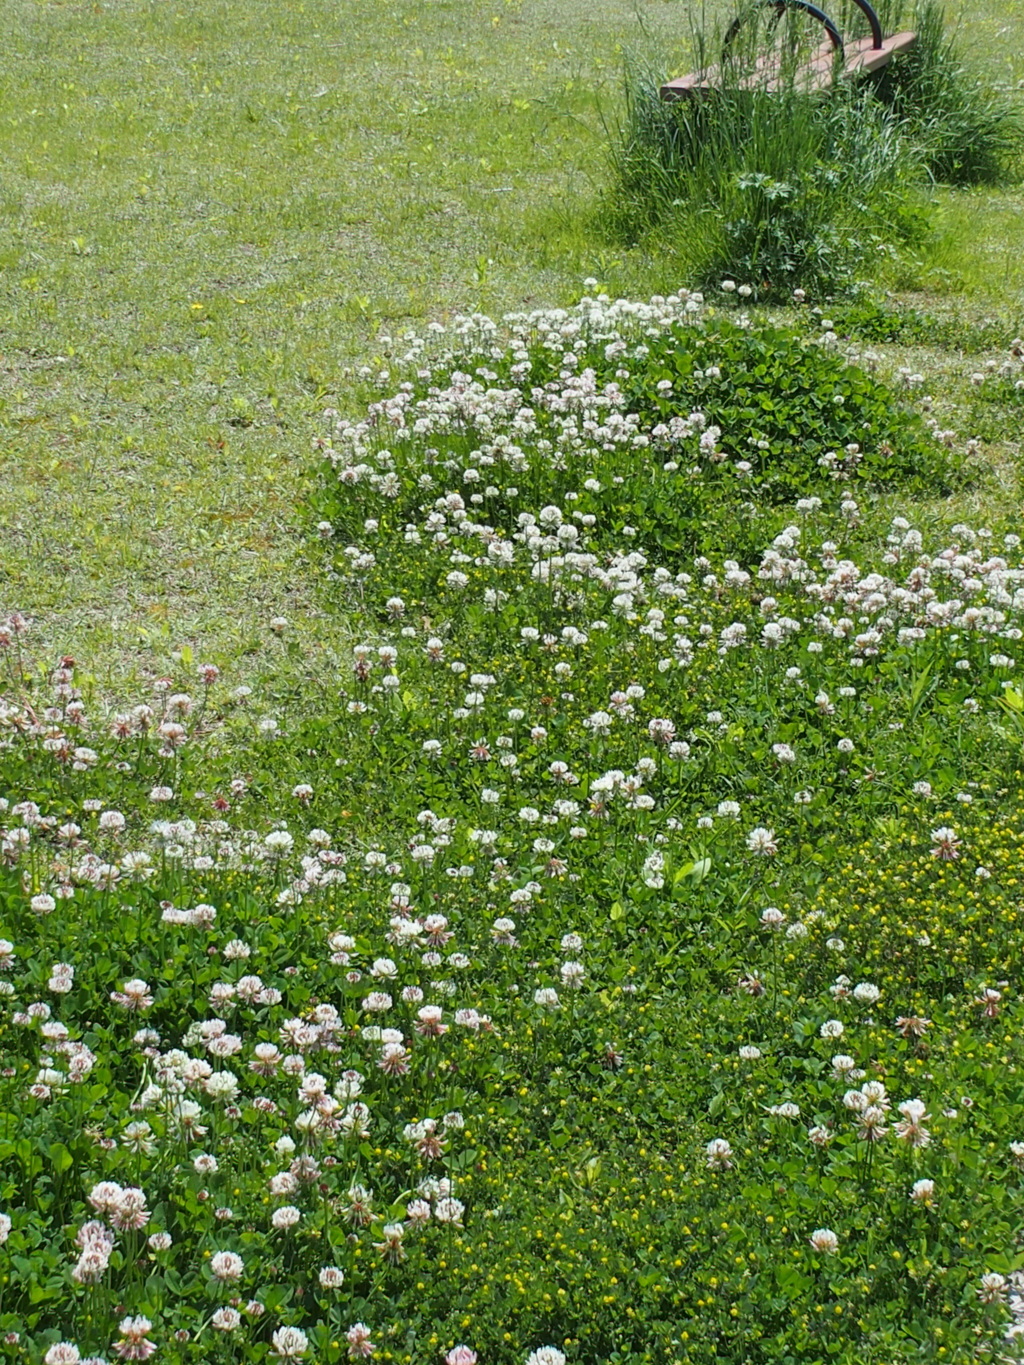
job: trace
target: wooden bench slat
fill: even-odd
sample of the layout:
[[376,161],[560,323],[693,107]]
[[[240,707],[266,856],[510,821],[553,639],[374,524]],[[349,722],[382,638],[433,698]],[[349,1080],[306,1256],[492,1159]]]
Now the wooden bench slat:
[[[885,67],[894,56],[912,48],[918,39],[915,32],[903,31],[883,40],[882,48],[873,48],[870,36],[844,43],[844,60],[840,76],[845,79],[879,70]],[[800,69],[793,78],[794,87],[806,93],[816,93],[830,87],[833,77],[834,50],[827,40]],[[711,66],[703,73],[692,73],[667,82],[660,89],[661,98],[669,102],[699,96],[720,88],[721,66]],[[769,54],[758,58],[751,73],[737,82],[735,88],[748,90],[761,88],[776,94],[783,82],[778,60]]]

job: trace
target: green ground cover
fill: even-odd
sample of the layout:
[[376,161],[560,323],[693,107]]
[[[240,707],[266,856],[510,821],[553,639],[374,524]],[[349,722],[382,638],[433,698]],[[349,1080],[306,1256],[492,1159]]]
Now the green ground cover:
[[[378,1360],[413,1365],[768,1362],[876,1365],[1018,1359],[1024,1308],[1021,903],[1024,575],[1019,510],[1024,364],[1019,190],[932,191],[933,231],[894,259],[873,292],[762,311],[746,287],[691,294],[666,243],[624,246],[607,233],[610,128],[620,113],[624,51],[663,49],[666,72],[687,66],[681,7],[518,5],[279,6],[10,5],[0,153],[0,1348],[11,1362]],[[968,52],[989,80],[1011,91],[1024,76],[1009,4],[965,14]]]

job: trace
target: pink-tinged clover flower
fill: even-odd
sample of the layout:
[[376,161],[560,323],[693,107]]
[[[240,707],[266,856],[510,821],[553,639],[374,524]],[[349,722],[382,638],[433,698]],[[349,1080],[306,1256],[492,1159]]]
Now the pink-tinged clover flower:
[[272,1350],[271,1354],[284,1361],[296,1359],[304,1355],[308,1348],[308,1338],[302,1330],[293,1326],[285,1326],[275,1330],[272,1335]]
[[149,1319],[141,1315],[125,1317],[119,1324],[120,1340],[113,1345],[114,1352],[124,1360],[146,1361],[157,1349],[156,1344],[146,1338],[152,1330],[152,1324]]
[[348,1329],[346,1336],[348,1344],[348,1356],[354,1360],[368,1358],[373,1354],[376,1348],[371,1339],[371,1329],[362,1323],[357,1323]]
[[463,1343],[452,1348],[445,1356],[445,1365],[477,1365],[477,1353]]

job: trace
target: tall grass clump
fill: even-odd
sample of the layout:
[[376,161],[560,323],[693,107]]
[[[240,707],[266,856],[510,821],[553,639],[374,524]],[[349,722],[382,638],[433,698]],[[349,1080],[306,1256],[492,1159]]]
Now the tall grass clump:
[[[759,20],[747,10],[727,32],[698,28],[691,41],[695,69],[707,80],[708,88],[692,98],[666,104],[659,95],[663,73],[639,58],[626,65],[624,114],[612,140],[613,192],[606,214],[613,231],[624,240],[659,239],[683,261],[693,280],[711,283],[736,274],[766,297],[798,287],[842,293],[902,245],[923,235],[926,219],[920,187],[930,179],[957,185],[996,183],[1014,174],[1024,142],[1024,122],[1012,102],[971,75],[961,60],[958,39],[947,36],[943,9],[937,0],[924,0],[908,18],[896,1],[879,7],[884,31],[914,28],[919,42],[882,71],[855,83],[837,80],[827,92],[807,89],[806,62],[820,49],[825,30],[796,12]],[[847,42],[867,28],[860,10],[844,4],[828,8]]]
[[633,239],[654,233],[682,255],[693,280],[711,284],[732,273],[755,286],[763,298],[799,287],[835,293],[872,270],[874,261],[920,231],[923,220],[918,198],[921,168],[896,119],[867,93],[838,86],[826,94],[808,95],[792,72],[778,88],[737,88],[724,70],[719,88],[697,99],[664,103],[652,72],[635,64],[627,71],[624,118],[613,154],[615,190],[609,214],[614,231]]
[[1024,139],[1024,121],[1019,108],[1004,94],[985,85],[965,67],[957,35],[947,36],[944,9],[934,0],[927,0],[916,9],[911,24],[918,34],[917,44],[874,78],[874,95],[902,124],[907,136],[915,143],[932,178],[956,186],[1003,183],[1018,176]]
[[654,233],[683,257],[692,279],[711,284],[732,273],[756,287],[762,298],[800,287],[834,293],[847,288],[922,227],[918,190],[924,173],[897,117],[867,90],[838,80],[826,91],[808,89],[806,63],[822,48],[825,29],[796,11],[762,17],[748,10],[728,31],[696,28],[691,41],[694,65],[710,87],[692,98],[668,104],[659,97],[661,73],[639,58],[626,64],[624,114],[613,143],[614,194],[609,214],[614,231],[633,239]]

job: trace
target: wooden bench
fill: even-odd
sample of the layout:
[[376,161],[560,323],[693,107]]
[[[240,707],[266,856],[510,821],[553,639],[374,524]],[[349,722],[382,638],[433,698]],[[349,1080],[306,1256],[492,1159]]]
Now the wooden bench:
[[725,88],[776,92],[784,88],[813,94],[828,89],[837,78],[850,80],[881,70],[898,54],[910,50],[918,40],[915,32],[905,31],[884,38],[874,9],[867,0],[855,0],[868,19],[871,33],[862,38],[846,42],[828,16],[808,0],[767,0],[779,18],[788,7],[804,12],[823,25],[827,36],[810,57],[792,72],[783,72],[778,54],[769,53],[761,55],[747,74],[737,77],[729,58],[731,46],[744,21],[742,16],[735,19],[726,33],[721,64],[668,81],[660,87],[661,99],[669,102],[697,98]]

